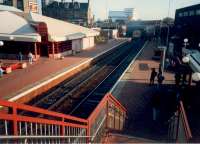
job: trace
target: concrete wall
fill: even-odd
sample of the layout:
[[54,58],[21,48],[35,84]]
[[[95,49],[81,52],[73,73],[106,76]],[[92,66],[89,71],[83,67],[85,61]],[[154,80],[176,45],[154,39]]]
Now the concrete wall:
[[82,49],[82,40],[80,39],[76,39],[78,40],[73,40],[72,43],[72,50],[76,52],[80,52]]
[[86,49],[90,48],[95,46],[94,37],[86,37],[88,38],[83,38],[82,41],[82,48],[83,50]]

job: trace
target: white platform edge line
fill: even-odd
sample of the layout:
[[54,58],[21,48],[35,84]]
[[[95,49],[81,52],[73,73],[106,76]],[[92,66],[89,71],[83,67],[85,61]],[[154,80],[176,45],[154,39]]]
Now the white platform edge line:
[[66,74],[83,65],[90,62],[94,59],[95,59],[100,56],[117,47],[127,42],[128,41],[124,41],[114,46],[108,50],[104,51],[92,58],[91,58],[84,62],[68,70],[53,77],[52,78],[45,81],[36,86],[29,89],[17,95],[10,99],[7,100],[10,101],[12,102],[15,101],[20,98],[37,89],[49,83],[54,80],[59,78],[60,77],[61,77]]
[[118,83],[122,81],[122,79],[127,72],[130,68],[131,66],[135,61],[141,53],[147,44],[148,42],[147,40],[141,49],[133,59],[126,69],[120,77],[112,88],[109,92],[110,93],[114,92],[115,88],[117,87]]

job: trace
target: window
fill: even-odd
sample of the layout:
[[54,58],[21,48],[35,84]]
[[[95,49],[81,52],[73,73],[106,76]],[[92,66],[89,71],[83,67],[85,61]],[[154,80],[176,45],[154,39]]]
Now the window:
[[195,12],[193,10],[189,12],[189,16],[194,16],[195,14]]
[[184,12],[184,16],[188,16],[188,12]]
[[178,15],[179,17],[183,17],[183,13],[179,13]]
[[200,15],[200,9],[199,9],[197,10],[196,11],[196,15]]

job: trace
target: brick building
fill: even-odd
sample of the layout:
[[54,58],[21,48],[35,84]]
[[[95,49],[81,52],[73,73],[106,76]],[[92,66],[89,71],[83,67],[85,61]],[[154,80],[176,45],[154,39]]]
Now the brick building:
[[52,2],[47,5],[43,7],[43,15],[45,15],[54,18],[66,21],[83,26],[87,26],[90,27],[93,23],[93,17],[90,6],[90,0],[88,0],[88,2],[87,3],[74,1],[70,2],[55,2],[57,1]]

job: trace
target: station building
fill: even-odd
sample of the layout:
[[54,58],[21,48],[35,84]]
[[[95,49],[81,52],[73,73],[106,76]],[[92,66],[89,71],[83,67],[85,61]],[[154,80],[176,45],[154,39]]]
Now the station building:
[[23,55],[27,55],[31,51],[35,56],[35,58],[39,58],[41,56],[45,56],[53,58],[60,58],[61,56],[65,56],[73,53],[74,52],[78,52],[95,46],[94,37],[100,34],[99,32],[83,27],[73,24],[59,20],[40,15],[35,13],[21,13],[19,14],[11,12],[5,11],[0,11],[0,19],[4,19],[0,26],[0,40],[4,41],[4,46],[2,46],[0,50],[0,54],[1,58],[5,58],[16,57],[21,51]]
[[[200,76],[200,28],[199,30],[200,22],[200,4],[196,4],[198,5],[194,5],[176,10],[175,23],[175,35],[174,46],[175,44],[174,51],[174,55],[182,59],[186,56],[187,56],[185,63],[189,66],[189,68],[191,71],[191,73],[199,73]],[[184,43],[184,39],[188,39],[185,41]]]

